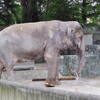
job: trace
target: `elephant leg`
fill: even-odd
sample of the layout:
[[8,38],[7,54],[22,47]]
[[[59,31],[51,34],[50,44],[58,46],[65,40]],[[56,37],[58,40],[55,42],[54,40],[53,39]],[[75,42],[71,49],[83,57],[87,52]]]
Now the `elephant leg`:
[[[14,49],[10,48],[10,47],[8,48],[9,50],[8,51],[5,50],[5,52],[3,56],[4,56],[4,59],[3,59],[3,64],[6,70],[6,78],[7,80],[14,81],[14,74],[13,74],[13,68],[17,60],[18,59],[12,54],[13,51],[12,51]],[[9,48],[10,48],[10,49]]]
[[1,62],[0,65],[0,80],[1,78],[2,72],[4,68],[3,64]]
[[11,81],[15,81],[14,80],[13,68],[15,64],[14,58],[13,60],[11,56],[10,59],[6,59],[6,62],[4,66],[5,66],[6,70],[6,79]]
[[[45,60],[46,60],[47,66],[48,67],[48,74],[47,74],[47,78],[45,83],[46,86],[50,86],[51,87],[55,86],[56,85],[60,84],[59,80],[58,80],[58,75],[59,75],[58,66],[57,65],[58,65],[58,59],[59,59],[59,52],[57,52],[54,48],[53,50],[50,49],[50,51],[49,50],[46,52],[46,54],[45,54]],[[50,51],[51,51],[51,52]]]
[[14,77],[13,70],[13,66],[11,65],[7,65],[6,67],[6,71],[7,75],[6,73],[7,77],[6,75],[7,80],[12,81],[14,81]]

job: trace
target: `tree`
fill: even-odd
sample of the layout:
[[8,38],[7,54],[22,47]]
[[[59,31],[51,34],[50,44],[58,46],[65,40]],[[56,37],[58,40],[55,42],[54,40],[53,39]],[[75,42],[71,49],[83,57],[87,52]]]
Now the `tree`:
[[[23,22],[34,22],[39,21],[38,15],[39,17],[39,11],[37,10],[39,10],[38,6],[39,2],[39,0],[21,0],[21,3],[23,15]],[[41,1],[42,0],[40,0],[40,1]]]
[[31,17],[30,15],[31,18],[30,18],[32,22],[36,22],[39,21],[38,14],[39,14],[38,9],[38,4],[37,6],[38,0],[31,0],[31,1],[30,5],[31,3],[30,8],[30,13]]
[[64,20],[62,21],[76,20],[82,23],[85,23],[86,25],[87,19],[88,18],[90,19],[94,22],[92,23],[96,23],[99,19],[100,21],[100,0],[20,0],[20,2],[19,4],[19,0],[0,0],[0,24],[10,24],[24,22],[34,22],[44,20]]
[[22,8],[22,16],[23,20],[21,21],[25,22],[29,22],[30,21],[29,14],[29,9],[30,11],[29,7],[30,5],[29,4],[29,0],[20,0]]
[[79,5],[80,10],[81,20],[84,24],[85,23],[87,22],[87,18],[91,18],[89,19],[93,18],[91,19],[96,18],[97,19],[100,14],[100,1],[98,0],[76,0],[74,1],[76,6]]
[[0,0],[0,22],[1,26],[3,24],[9,25],[10,24],[17,23],[21,21],[21,15],[20,17],[21,13],[21,8],[18,3],[17,0]]
[[75,5],[74,1],[70,0],[50,0],[49,2],[47,1],[48,2],[44,4],[48,6],[45,7],[44,8],[48,7],[47,8],[47,10],[43,10],[45,11],[42,13],[46,13],[46,17],[48,17],[45,19],[50,20],[54,19],[63,20],[67,20],[65,21],[71,20],[75,20],[76,18],[79,19],[75,16],[78,16],[76,14],[76,12],[77,14],[79,9],[77,5]]

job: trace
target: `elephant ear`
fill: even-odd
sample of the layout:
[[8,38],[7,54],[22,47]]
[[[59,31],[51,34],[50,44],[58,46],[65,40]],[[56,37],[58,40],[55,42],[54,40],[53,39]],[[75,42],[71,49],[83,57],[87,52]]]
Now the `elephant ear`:
[[68,36],[66,37],[70,37],[71,33],[72,33],[72,29],[69,27],[67,27],[69,26],[65,24],[67,23],[62,23],[64,24],[61,24],[59,29],[60,29],[61,34],[66,35]]
[[67,27],[67,37],[71,37],[73,35],[74,31],[71,27]]
[[67,27],[66,27],[65,23],[61,23],[59,29],[61,33],[62,34],[66,34]]
[[77,39],[78,38],[83,36],[83,31],[82,27],[78,27],[80,28],[77,28],[75,34]]

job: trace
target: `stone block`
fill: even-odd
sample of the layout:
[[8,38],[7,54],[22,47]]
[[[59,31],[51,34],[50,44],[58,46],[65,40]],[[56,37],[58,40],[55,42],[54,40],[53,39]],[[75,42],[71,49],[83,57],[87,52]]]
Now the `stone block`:
[[[86,55],[85,57],[86,61],[85,66],[83,70],[80,75],[81,77],[85,77],[92,76],[100,75],[100,57],[99,57],[95,55]],[[72,66],[72,68],[75,72],[77,70],[78,64],[78,59],[76,55],[66,55],[62,56],[59,62],[59,69],[62,76],[70,76],[69,69],[69,68],[67,67]]]
[[99,44],[100,46],[100,32],[98,33],[99,32],[93,34],[93,44]]
[[85,46],[86,45],[93,45],[93,40],[92,36],[94,35],[90,34],[87,34],[89,35],[84,35]]
[[97,47],[94,45],[86,45],[85,49],[86,53],[85,51],[86,55],[91,54],[93,55],[97,50],[96,51]]
[[85,51],[86,55],[98,55],[96,56],[100,55],[100,45],[86,45],[85,47]]

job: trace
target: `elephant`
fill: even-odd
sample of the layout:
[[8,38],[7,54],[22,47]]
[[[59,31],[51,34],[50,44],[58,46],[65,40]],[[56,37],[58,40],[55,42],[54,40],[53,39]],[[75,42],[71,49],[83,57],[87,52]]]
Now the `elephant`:
[[[79,60],[79,63],[77,73],[80,74],[84,66],[85,62],[84,55],[85,55],[84,37],[82,28],[78,21],[67,21],[54,20],[50,21],[44,21],[27,23],[15,24],[8,27],[0,31],[0,77],[4,68],[6,69],[7,76],[7,80],[12,80],[14,79],[13,74],[13,68],[15,64],[19,61],[25,61],[30,60],[34,61],[36,59],[40,57],[44,57],[45,60],[47,65],[47,72],[48,70],[47,77],[45,83],[46,86],[54,86],[60,83],[58,79],[59,75],[58,64],[60,56],[60,54],[59,52],[64,49],[70,48],[74,48],[76,49]],[[75,72],[70,69],[71,74],[73,74],[74,76]]]

